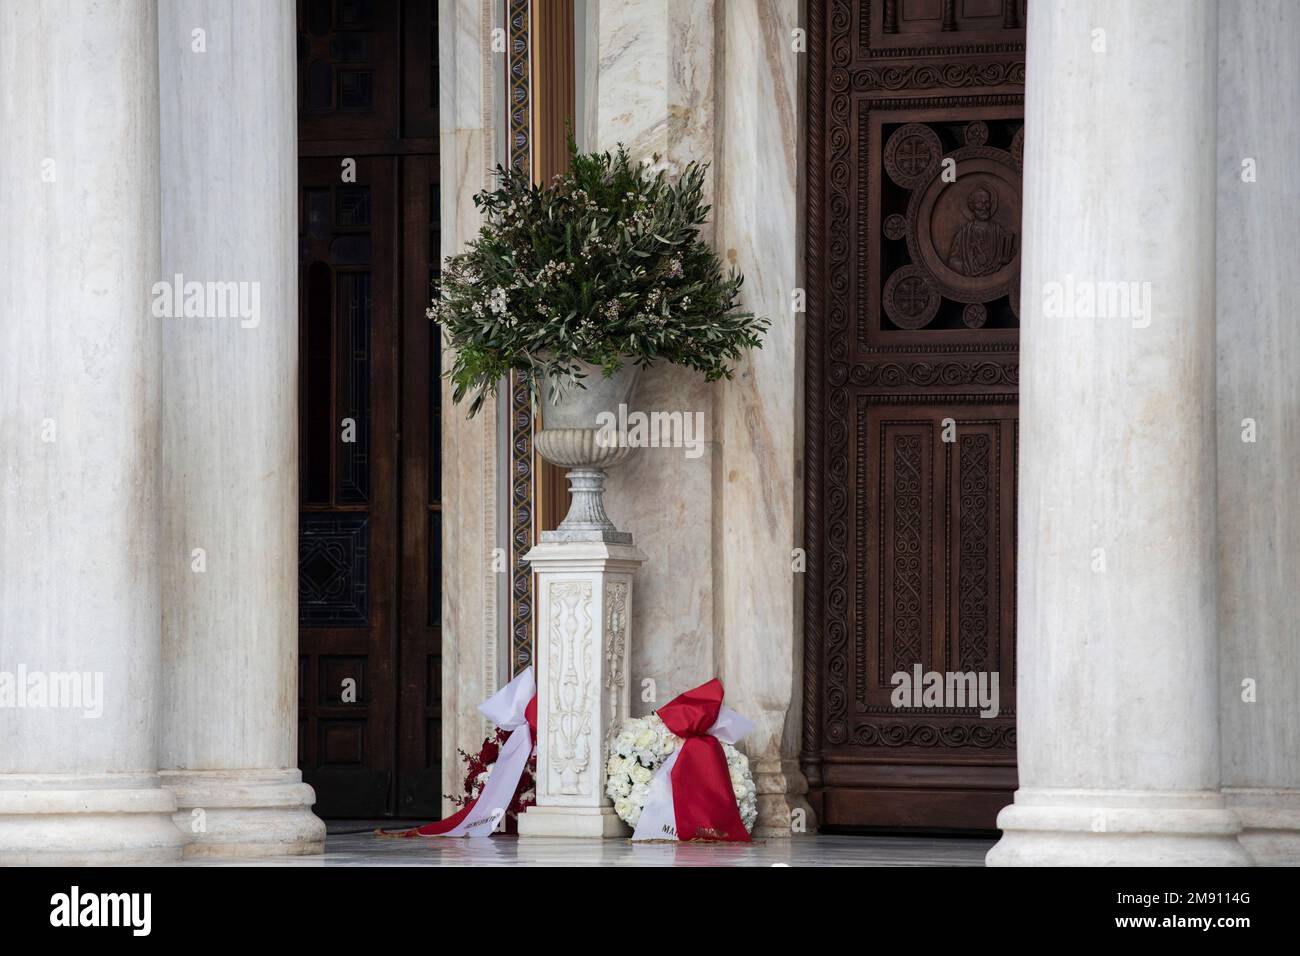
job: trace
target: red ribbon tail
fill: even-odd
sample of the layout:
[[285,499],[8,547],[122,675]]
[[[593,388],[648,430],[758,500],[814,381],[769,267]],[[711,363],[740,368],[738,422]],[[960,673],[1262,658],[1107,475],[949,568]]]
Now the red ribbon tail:
[[744,826],[732,787],[725,755],[720,740],[710,735],[686,738],[671,773],[675,817],[679,840],[707,840],[729,842],[750,842],[750,837]]
[[433,836],[445,834],[460,824],[471,811],[476,801],[472,800],[463,806],[453,815],[442,820],[426,824],[419,827],[405,830],[376,830],[376,836],[389,837],[403,837],[408,838],[424,836]]

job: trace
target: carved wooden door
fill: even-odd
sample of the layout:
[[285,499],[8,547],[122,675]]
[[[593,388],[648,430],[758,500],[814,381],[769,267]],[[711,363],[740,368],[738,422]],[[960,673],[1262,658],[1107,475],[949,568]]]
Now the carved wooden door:
[[[806,525],[810,551],[806,582],[804,767],[821,821],[829,826],[990,828],[1016,785],[1014,704],[1018,310],[1025,9],[1023,0],[833,0],[810,8]],[[996,718],[949,696],[895,698],[897,673],[915,677],[967,673],[998,680]]]
[[300,273],[299,764],[318,797],[316,812],[325,817],[437,817],[440,807],[440,516],[438,344],[425,315],[438,254],[436,9],[426,0],[300,0],[298,8],[299,98],[299,229]]

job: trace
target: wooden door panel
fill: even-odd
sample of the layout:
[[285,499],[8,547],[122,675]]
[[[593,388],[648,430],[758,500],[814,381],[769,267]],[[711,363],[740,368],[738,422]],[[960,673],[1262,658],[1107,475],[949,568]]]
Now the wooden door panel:
[[300,374],[300,615],[299,764],[318,795],[317,813],[325,817],[436,816],[440,803],[440,508],[437,343],[425,314],[438,257],[436,8],[426,0],[299,0]]
[[400,104],[400,17],[398,0],[298,0],[299,140],[333,140],[393,138],[396,130],[395,116]]
[[[932,351],[937,341],[950,353],[987,350],[990,346],[1015,347],[1018,341],[1018,250],[1022,108],[1019,96],[984,97],[978,105],[960,105],[939,96],[908,100],[863,95],[852,101],[858,129],[854,147],[878,161],[859,165],[854,185],[858,252],[854,262],[852,300],[856,307],[853,342],[859,359],[881,352]],[[1013,253],[996,267],[990,240],[988,262],[967,262],[959,247],[979,244],[958,242],[972,216],[964,201],[977,191],[987,191],[992,199],[991,227],[1001,230]],[[944,161],[951,161],[952,183],[945,181]]]
[[402,519],[400,532],[402,592],[399,644],[401,671],[398,693],[400,735],[397,814],[410,818],[436,818],[441,812],[441,500],[440,462],[441,422],[440,340],[437,327],[425,317],[440,259],[440,212],[436,157],[414,156],[402,158],[404,275],[402,292],[403,340],[402,435]]
[[[998,753],[1013,741],[1015,692],[1012,677],[1014,630],[1013,577],[1004,565],[1014,532],[1013,490],[1016,420],[1015,406],[884,406],[858,395],[856,425],[852,441],[853,546],[850,579],[856,582],[854,603],[849,610],[853,636],[852,713],[846,743],[861,750],[860,759],[873,762],[886,747],[889,761],[906,755],[928,757],[936,746],[985,748]],[[999,717],[971,719],[967,712],[938,714],[927,709],[894,707],[892,674],[911,671],[919,664],[924,672],[999,672]]]
[[[988,829],[1015,787],[1015,535],[1024,5],[1016,0],[986,2],[833,0],[810,20],[806,525],[810,552],[806,581],[804,766],[823,825]],[[997,674],[999,715],[983,718],[976,707],[918,706],[894,700],[894,674],[919,672]]]
[[341,182],[339,160],[322,158],[300,161],[301,350],[302,511],[300,515],[299,578],[300,656],[306,670],[300,709],[303,777],[318,790],[318,812],[326,816],[366,816],[387,811],[394,770],[392,684],[396,657],[392,634],[395,611],[396,443],[394,298],[396,289],[394,261],[395,163],[391,157],[358,158],[355,182]]

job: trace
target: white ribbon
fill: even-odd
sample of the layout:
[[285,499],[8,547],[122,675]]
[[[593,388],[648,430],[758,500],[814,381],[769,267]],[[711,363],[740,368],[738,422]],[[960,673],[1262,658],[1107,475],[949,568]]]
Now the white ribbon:
[[525,716],[526,707],[535,694],[535,681],[531,665],[480,706],[479,711],[497,726],[512,732],[500,749],[498,757],[473,808],[459,824],[440,836],[453,837],[488,837],[497,827],[513,799],[533,747],[532,735]]
[[[632,841],[661,840],[678,840],[671,777],[672,770],[681,751],[680,745],[664,761],[657,769],[649,785],[646,799]],[[725,706],[720,709],[718,718],[707,733],[726,743],[734,745],[754,728],[753,722]]]

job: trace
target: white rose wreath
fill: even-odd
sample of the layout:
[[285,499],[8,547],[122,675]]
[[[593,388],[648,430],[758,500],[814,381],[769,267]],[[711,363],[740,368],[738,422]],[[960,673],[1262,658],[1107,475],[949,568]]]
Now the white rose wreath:
[[[614,803],[614,809],[619,818],[635,829],[640,819],[654,772],[682,743],[682,739],[670,732],[656,713],[647,716],[625,720],[612,740],[607,765],[606,793]],[[747,832],[752,832],[757,816],[757,792],[747,757],[730,744],[720,740],[726,758],[731,782],[741,818]]]

